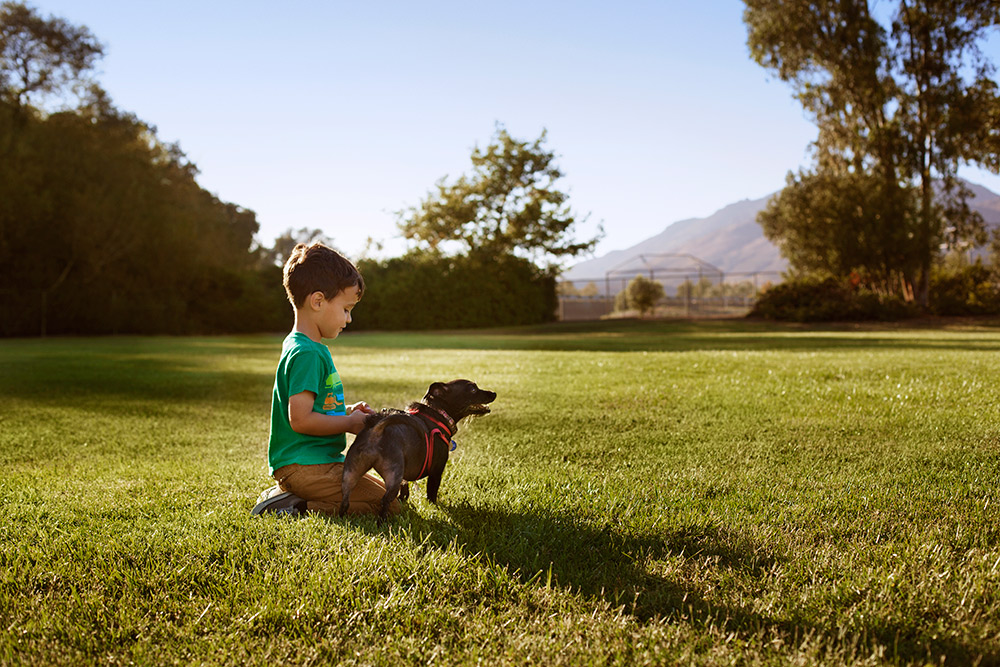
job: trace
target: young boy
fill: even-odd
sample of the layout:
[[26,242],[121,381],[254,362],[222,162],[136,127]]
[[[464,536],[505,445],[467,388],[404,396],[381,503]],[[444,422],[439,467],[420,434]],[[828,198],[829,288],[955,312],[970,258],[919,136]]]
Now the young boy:
[[[335,339],[351,320],[351,312],[365,291],[363,278],[352,263],[327,246],[298,244],[285,264],[283,283],[295,312],[294,328],[284,341],[273,388],[268,455],[270,471],[280,490],[291,495],[260,510],[299,513],[306,509],[336,515],[341,501],[341,484],[347,433],[357,434],[362,430],[365,416],[373,412],[366,402],[345,405],[343,386],[328,347],[322,344],[322,339]],[[377,478],[367,475],[352,493],[349,512],[353,514],[378,513],[385,486]],[[397,499],[389,508],[394,515],[401,509]]]

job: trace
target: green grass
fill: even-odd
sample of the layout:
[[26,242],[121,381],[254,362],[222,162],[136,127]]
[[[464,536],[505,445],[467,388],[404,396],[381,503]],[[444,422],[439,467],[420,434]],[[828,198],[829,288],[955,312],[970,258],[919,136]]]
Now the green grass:
[[265,462],[270,390],[281,337],[0,340],[0,664],[425,664],[552,665],[713,664],[1000,664],[1000,328],[989,322],[944,325],[803,328],[742,322],[670,323],[618,322],[475,332],[346,334],[331,346],[351,400],[366,400],[377,407],[400,406],[420,396],[430,381],[466,376],[499,393],[493,414],[462,425],[437,506],[428,504],[419,485],[405,515],[381,528],[372,519],[291,521],[248,516],[258,492],[270,485]]

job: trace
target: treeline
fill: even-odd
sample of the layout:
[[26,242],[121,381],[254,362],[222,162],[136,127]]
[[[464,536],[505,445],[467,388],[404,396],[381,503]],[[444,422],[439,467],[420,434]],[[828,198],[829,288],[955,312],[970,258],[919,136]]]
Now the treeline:
[[[336,244],[318,230],[289,230],[268,249],[254,241],[259,228],[254,211],[220,199],[197,184],[197,169],[176,146],[159,141],[154,127],[115,106],[90,75],[104,47],[87,28],[42,15],[22,2],[0,2],[0,336],[227,333],[288,330],[293,318],[281,284],[281,263],[295,243],[317,237]],[[556,307],[554,269],[524,258],[574,254],[593,247],[594,241],[575,243],[567,235],[576,222],[563,194],[550,186],[561,174],[553,164],[554,154],[542,147],[544,135],[534,142],[515,141],[500,127],[487,151],[473,151],[474,174],[447,190],[438,188],[421,204],[400,215],[401,231],[419,245],[402,258],[359,262],[369,287],[354,328],[421,329],[537,323],[553,319]]]
[[[197,185],[195,168],[175,146],[161,144],[152,129],[134,117],[107,106],[93,106],[47,115],[0,104],[0,138],[6,150],[0,173],[0,336],[79,334],[166,334],[229,333],[288,330],[292,317],[281,283],[282,246],[289,246],[295,238],[279,238],[274,249],[255,247],[254,236],[259,228],[254,212],[218,198]],[[397,258],[358,261],[368,287],[351,329],[430,329],[512,325],[551,321],[556,310],[554,274],[512,254],[470,251],[450,257],[426,248]]]
[[196,170],[176,147],[162,144],[148,125],[100,100],[72,111],[44,114],[33,108],[0,102],[0,314],[0,335],[13,336],[60,334],[157,333],[179,334],[200,332],[253,331],[284,328],[290,320],[280,284],[280,269],[260,263],[258,254],[250,251],[258,225],[253,212],[215,197],[196,184]]
[[253,246],[258,226],[254,212],[220,199],[197,185],[197,171],[176,145],[161,143],[153,127],[115,106],[91,75],[105,48],[86,27],[73,25],[58,17],[44,17],[22,2],[0,2],[0,335],[223,332],[284,328],[290,320],[280,284],[280,270]]

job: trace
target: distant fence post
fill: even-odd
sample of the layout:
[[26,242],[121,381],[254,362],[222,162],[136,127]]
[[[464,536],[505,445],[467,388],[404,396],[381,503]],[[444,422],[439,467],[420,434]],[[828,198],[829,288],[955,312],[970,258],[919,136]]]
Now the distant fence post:
[[692,291],[692,285],[689,276],[684,276],[684,280],[683,284],[686,288],[685,291],[685,317],[690,317],[690,311]]

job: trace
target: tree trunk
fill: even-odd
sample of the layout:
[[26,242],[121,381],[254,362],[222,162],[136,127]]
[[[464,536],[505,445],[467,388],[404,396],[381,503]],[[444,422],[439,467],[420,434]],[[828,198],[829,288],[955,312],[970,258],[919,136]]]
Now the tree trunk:
[[75,259],[71,259],[66,265],[63,270],[53,283],[47,288],[41,291],[40,335],[43,339],[47,334],[47,314],[48,296],[64,283],[75,263]]
[[921,188],[922,195],[919,231],[919,242],[920,262],[916,295],[916,300],[921,309],[926,311],[929,307],[929,287],[932,259],[931,240],[932,218],[933,213],[932,204],[932,184],[929,169],[925,169],[921,176],[922,180]]
[[45,339],[47,332],[47,290],[41,290],[41,301],[40,308],[41,306],[40,319],[40,337]]

